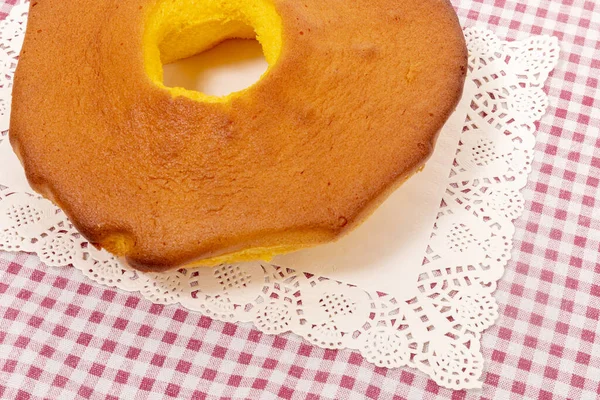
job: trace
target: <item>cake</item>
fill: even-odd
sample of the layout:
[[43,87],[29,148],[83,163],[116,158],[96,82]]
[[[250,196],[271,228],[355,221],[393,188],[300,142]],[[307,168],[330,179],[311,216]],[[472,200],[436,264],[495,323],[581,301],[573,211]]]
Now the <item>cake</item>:
[[[147,271],[259,259],[336,240],[363,221],[392,191],[421,168],[432,153],[438,133],[460,100],[467,67],[467,53],[462,31],[453,8],[447,0],[221,0],[132,0],[117,2],[102,0],[32,0],[24,45],[15,76],[9,138],[33,188],[63,209],[77,229],[92,243],[126,259],[134,268]],[[162,81],[162,65],[202,52],[228,38],[257,38],[270,66],[258,82],[246,89],[221,98],[182,88],[166,87]]]

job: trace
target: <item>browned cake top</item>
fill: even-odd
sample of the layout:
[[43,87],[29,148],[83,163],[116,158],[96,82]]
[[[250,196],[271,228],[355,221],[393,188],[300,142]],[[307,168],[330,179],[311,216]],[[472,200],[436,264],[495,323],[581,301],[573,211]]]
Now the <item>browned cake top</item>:
[[[333,240],[360,221],[393,188],[417,170],[430,155],[438,133],[457,103],[462,92],[467,60],[464,39],[454,11],[446,0],[274,0],[274,6],[282,20],[282,49],[278,61],[258,83],[227,102],[199,102],[186,97],[176,97],[150,80],[144,68],[143,40],[146,16],[157,0],[45,0],[32,3],[25,42],[15,78],[10,138],[33,187],[62,207],[79,230],[92,242],[121,253],[137,268],[158,270],[249,249],[306,246]],[[114,246],[115,238],[125,238],[125,246]]]

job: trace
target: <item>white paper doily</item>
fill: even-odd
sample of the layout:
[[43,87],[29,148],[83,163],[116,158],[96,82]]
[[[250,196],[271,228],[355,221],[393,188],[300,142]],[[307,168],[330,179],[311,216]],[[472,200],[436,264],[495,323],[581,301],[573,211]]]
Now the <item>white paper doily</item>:
[[[369,226],[333,245],[331,266],[318,247],[312,257],[302,252],[275,260],[282,268],[264,262],[175,271],[166,274],[140,273],[122,266],[115,258],[90,246],[55,206],[35,194],[27,183],[21,166],[8,142],[12,79],[24,34],[28,3],[15,5],[8,18],[0,23],[0,216],[0,250],[35,252],[46,265],[57,267],[72,265],[97,283],[139,293],[154,303],[177,304],[222,321],[251,322],[262,332],[274,334],[291,331],[319,347],[355,349],[375,365],[391,368],[409,366],[423,371],[442,386],[457,389],[480,387],[483,364],[479,335],[497,319],[497,306],[492,294],[510,256],[514,227],[512,221],[522,213],[524,200],[519,191],[526,183],[533,155],[535,125],[548,107],[548,100],[541,88],[559,58],[557,38],[538,36],[516,42],[500,41],[491,31],[475,28],[464,29],[470,55],[466,90],[462,102],[453,117],[456,127],[449,120],[440,137],[440,144],[425,171],[407,183],[371,219],[401,228],[374,231],[375,238],[358,250],[351,246],[357,235],[368,233]],[[348,252],[367,252],[369,261],[388,265],[387,270],[346,269],[340,264],[359,259]],[[420,204],[404,205],[413,193],[420,193],[436,206],[429,211]],[[404,215],[417,215],[410,221],[390,219],[389,212],[397,200]],[[390,242],[397,238],[389,257],[378,257],[378,244]],[[418,237],[415,226],[425,230],[425,238],[408,242],[395,236],[406,230],[411,238]],[[417,262],[398,257],[406,247],[418,256]],[[428,176],[438,177],[435,182],[426,181]],[[441,167],[445,173],[432,174]],[[389,289],[401,285],[402,291]]]

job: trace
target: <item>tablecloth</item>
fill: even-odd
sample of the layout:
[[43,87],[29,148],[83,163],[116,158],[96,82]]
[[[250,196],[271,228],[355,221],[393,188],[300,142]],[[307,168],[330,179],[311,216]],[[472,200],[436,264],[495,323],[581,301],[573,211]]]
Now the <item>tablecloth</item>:
[[[550,99],[548,114],[539,123],[533,171],[525,189],[526,211],[517,222],[513,254],[496,293],[501,315],[495,326],[484,332],[482,343],[486,363],[482,390],[454,391],[438,387],[434,382],[415,370],[377,368],[350,350],[326,350],[312,346],[292,334],[273,336],[260,333],[249,325],[224,323],[172,306],[154,305],[136,295],[95,285],[73,268],[58,269],[45,267],[34,254],[0,253],[0,398],[5,399],[148,399],[171,398],[202,399],[224,398],[345,399],[594,399],[600,396],[600,96],[600,5],[592,1],[564,0],[560,1],[452,0],[463,26],[490,27],[500,38],[516,40],[539,34],[555,35],[560,41],[561,59],[545,86]],[[16,0],[0,2],[0,17],[5,17]]]

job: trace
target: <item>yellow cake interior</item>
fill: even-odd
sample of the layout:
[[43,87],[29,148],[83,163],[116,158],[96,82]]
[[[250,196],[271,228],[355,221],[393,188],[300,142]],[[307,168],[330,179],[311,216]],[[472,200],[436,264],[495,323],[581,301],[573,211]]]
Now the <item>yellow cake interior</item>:
[[144,57],[146,73],[156,85],[170,91],[173,96],[184,96],[200,102],[226,102],[244,91],[236,92],[226,96],[212,96],[199,92],[178,87],[166,87],[163,83],[163,65],[201,53],[228,39],[256,39],[261,45],[269,67],[265,73],[266,75],[280,56],[282,45],[282,22],[272,3],[265,0],[162,0],[148,14],[144,40]]

